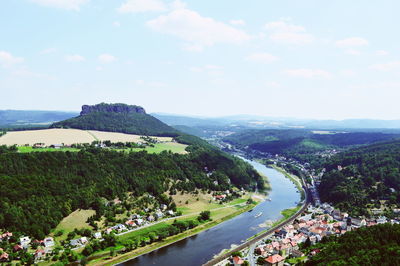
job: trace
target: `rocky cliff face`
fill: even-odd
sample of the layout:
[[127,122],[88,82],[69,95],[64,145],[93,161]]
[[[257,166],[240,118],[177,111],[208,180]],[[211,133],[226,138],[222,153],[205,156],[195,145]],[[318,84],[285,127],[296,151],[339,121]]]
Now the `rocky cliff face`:
[[134,105],[118,104],[112,104],[100,103],[102,104],[92,105],[84,105],[82,106],[82,110],[80,114],[81,116],[94,112],[103,112],[122,113],[133,113],[146,114],[145,109],[139,106]]

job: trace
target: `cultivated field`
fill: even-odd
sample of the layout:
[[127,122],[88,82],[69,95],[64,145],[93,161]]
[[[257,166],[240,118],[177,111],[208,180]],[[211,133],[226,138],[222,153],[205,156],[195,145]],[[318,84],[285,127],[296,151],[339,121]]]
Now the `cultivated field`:
[[[7,146],[15,145],[22,146],[27,144],[32,145],[36,143],[45,143],[46,146],[57,144],[69,145],[79,143],[90,143],[96,140],[100,140],[102,141],[109,140],[113,142],[136,142],[140,141],[140,135],[135,135],[112,132],[92,131],[88,131],[76,129],[46,129],[44,130],[38,130],[16,131],[7,132],[4,136],[0,137],[0,145],[9,145]],[[161,141],[171,141],[173,138],[165,137],[154,137]]]

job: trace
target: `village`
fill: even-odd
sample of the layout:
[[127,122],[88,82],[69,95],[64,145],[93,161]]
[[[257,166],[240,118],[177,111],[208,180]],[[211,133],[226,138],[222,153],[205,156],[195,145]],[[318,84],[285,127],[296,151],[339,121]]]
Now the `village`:
[[124,224],[118,224],[109,227],[102,231],[91,232],[89,229],[89,235],[79,237],[65,242],[64,247],[59,247],[53,237],[48,237],[42,240],[33,240],[28,236],[22,236],[15,240],[15,235],[11,232],[7,232],[0,234],[0,244],[13,243],[12,248],[13,257],[3,250],[5,249],[0,248],[0,262],[8,262],[12,260],[20,259],[22,255],[28,254],[33,255],[34,262],[39,262],[48,257],[58,254],[63,248],[66,249],[76,250],[82,248],[93,240],[97,240],[102,241],[104,235],[108,235],[113,234],[117,236],[121,235],[162,222],[170,220],[179,215],[180,214],[173,211],[174,210],[167,209],[167,205],[161,203],[159,208],[152,213],[148,213],[148,215],[133,214]]
[[[326,202],[321,205],[315,207],[310,204],[305,212],[291,223],[284,226],[250,247],[245,249],[238,253],[234,253],[231,257],[217,264],[218,266],[227,265],[266,265],[271,266],[294,265],[311,257],[319,253],[319,249],[310,249],[311,246],[321,241],[323,237],[336,235],[337,236],[343,235],[348,231],[356,230],[361,227],[387,223],[400,224],[400,220],[396,219],[388,219],[384,216],[379,216],[375,218],[365,219],[351,217],[346,213],[334,208]],[[304,251],[310,251],[305,254]]]

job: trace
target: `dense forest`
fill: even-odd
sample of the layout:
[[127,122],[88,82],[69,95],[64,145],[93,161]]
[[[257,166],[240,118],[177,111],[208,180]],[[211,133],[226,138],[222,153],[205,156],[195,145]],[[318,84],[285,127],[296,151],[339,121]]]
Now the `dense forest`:
[[400,265],[400,225],[383,224],[370,227],[366,227],[351,231],[339,237],[333,237],[325,238],[318,244],[307,249],[310,250],[319,250],[321,251],[311,258],[304,264],[309,266],[316,265],[379,265],[383,266],[390,265]]
[[346,152],[340,153],[330,159],[324,166],[326,170],[319,187],[320,194],[322,201],[330,202],[342,210],[345,210],[355,215],[368,214],[366,208],[367,204],[373,203],[371,207],[380,208],[379,200],[386,200],[390,204],[400,204],[400,140],[375,144],[364,147],[352,149]]
[[150,115],[146,114],[142,107],[123,104],[106,104],[102,103],[94,106],[83,106],[81,114],[76,117],[55,123],[50,127],[57,128],[73,128],[87,130],[95,130],[133,134],[159,136],[175,136],[180,135],[178,131],[160,121],[156,118]]
[[179,191],[192,191],[198,189],[217,191],[227,189],[234,186],[252,189],[258,184],[258,189],[263,187],[263,180],[252,167],[243,161],[239,160],[212,147],[195,137],[182,135],[182,141],[192,144],[188,148],[190,153],[182,155],[165,152],[158,154],[149,154],[145,152],[138,152],[126,153],[91,147],[77,152],[65,152],[17,153],[14,148],[0,147],[0,186],[3,190],[0,194],[0,227],[11,231],[24,233],[41,239],[65,217],[78,208],[86,209],[91,208],[97,210],[101,204],[103,197],[109,200],[121,197],[126,192],[132,192],[135,197],[147,192],[157,197],[168,190]]
[[305,162],[315,159],[315,153],[329,149],[342,149],[352,147],[359,145],[371,144],[376,142],[388,140],[400,137],[400,134],[396,133],[366,132],[350,132],[346,133],[340,132],[318,132],[307,130],[290,130],[251,130],[237,133],[224,138],[224,141],[234,145],[239,148],[247,148],[262,152],[267,152],[273,154],[278,154],[296,159]]

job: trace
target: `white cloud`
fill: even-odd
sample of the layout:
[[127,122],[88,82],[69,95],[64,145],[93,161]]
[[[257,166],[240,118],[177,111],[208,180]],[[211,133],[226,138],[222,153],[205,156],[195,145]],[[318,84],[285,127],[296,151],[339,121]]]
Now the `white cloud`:
[[271,82],[266,82],[265,85],[266,87],[271,88],[280,88],[281,86],[281,84],[277,82],[273,81],[269,81]]
[[215,76],[222,75],[223,73],[223,67],[215,65],[207,64],[209,65],[206,65],[198,67],[190,67],[189,69],[190,71],[199,73],[204,72],[210,75]]
[[119,21],[114,21],[113,24],[114,27],[120,27],[121,25]]
[[118,59],[114,56],[109,54],[102,54],[98,56],[98,60],[102,63],[110,63],[115,61]]
[[171,10],[186,9],[186,5],[187,7],[186,3],[183,2],[179,0],[177,0],[173,1],[170,5],[170,8]]
[[390,71],[395,69],[400,68],[400,61],[394,61],[392,62],[377,64],[370,66],[370,69],[381,71]]
[[275,56],[268,53],[255,53],[246,57],[245,59],[248,61],[256,62],[261,63],[270,63],[274,62],[278,60],[278,57]]
[[46,49],[45,49],[41,51],[40,50],[40,54],[44,55],[45,54],[51,54],[56,52],[58,50],[55,48],[48,48]]
[[384,56],[389,55],[389,52],[385,50],[378,50],[377,52],[376,50],[376,55],[380,56]]
[[68,62],[80,62],[85,61],[85,58],[83,56],[75,54],[76,55],[67,55],[65,56],[65,60]]
[[44,6],[58,8],[62,9],[79,11],[81,6],[89,2],[89,0],[30,0],[30,1]]
[[237,20],[230,20],[229,23],[233,25],[242,26],[244,26],[246,24],[244,20],[239,19]]
[[340,74],[345,77],[353,77],[357,75],[357,74],[354,70],[348,69],[340,71]]
[[345,54],[354,55],[361,55],[361,51],[354,49],[347,49],[346,51],[345,49]]
[[184,48],[191,51],[200,51],[207,47],[212,46],[218,43],[233,43],[237,44],[249,40],[250,36],[243,31],[234,28],[228,25],[210,18],[202,16],[196,12],[186,9],[179,9],[173,11],[166,15],[162,15],[155,19],[147,22],[148,27],[155,31],[175,36],[185,41]]
[[273,41],[277,43],[290,44],[302,45],[311,43],[315,40],[314,36],[306,32],[306,29],[302,26],[291,24],[286,21],[273,21],[275,22],[270,22],[265,25],[266,29],[271,32],[269,38]]
[[120,6],[117,10],[121,13],[134,13],[153,12],[162,12],[167,10],[167,6],[160,0],[128,0]]
[[0,51],[0,65],[4,66],[2,67],[7,67],[16,64],[21,63],[25,60],[21,57],[18,57],[14,56],[10,53],[5,51]]
[[358,37],[350,37],[352,38],[348,38],[341,40],[336,41],[336,46],[341,48],[356,47],[367,46],[369,43],[366,39]]
[[318,69],[307,69],[303,68],[305,69],[294,69],[286,70],[283,72],[289,76],[294,77],[296,77],[309,79],[316,78],[328,79],[332,78],[333,75],[329,72],[324,70]]

